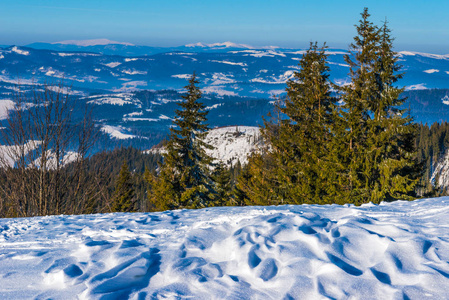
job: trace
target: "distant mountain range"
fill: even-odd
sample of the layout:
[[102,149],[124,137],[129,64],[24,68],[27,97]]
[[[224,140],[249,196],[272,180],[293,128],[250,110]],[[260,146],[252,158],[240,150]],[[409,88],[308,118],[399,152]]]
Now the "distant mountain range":
[[[76,88],[113,91],[120,92],[149,89],[154,90],[168,89],[181,90],[185,84],[187,79],[193,72],[197,73],[204,92],[225,95],[256,97],[267,97],[284,92],[286,81],[293,77],[304,50],[269,47],[262,49],[255,49],[247,45],[229,43],[204,44],[200,43],[171,48],[136,46],[128,43],[110,44],[108,40],[68,41],[53,44],[43,43],[30,44],[26,47],[12,46],[0,49],[0,82],[16,82],[18,77],[23,81],[32,80],[37,83],[63,78],[69,84]],[[410,89],[449,88],[449,55],[441,55],[402,51],[399,55],[405,76],[399,83]],[[348,82],[349,67],[344,60],[347,50],[329,49],[328,53],[331,70],[331,80],[338,84],[344,84]]]
[[181,51],[208,52],[216,52],[246,49],[279,49],[279,47],[273,46],[255,47],[245,44],[239,44],[230,42],[216,43],[195,43],[174,47],[156,47],[136,45],[130,44],[132,43],[111,41],[107,39],[95,39],[91,40],[71,40],[52,43],[46,43],[40,42],[30,44],[23,46],[35,49],[42,49],[58,51],[75,51],[101,53],[107,55],[134,56],[147,56],[161,53]]
[[[255,48],[247,45],[227,42],[211,44],[199,43],[170,48],[140,46],[101,39],[82,41],[65,41],[57,43],[36,43],[25,46],[8,46],[0,49],[0,112],[10,105],[14,86],[20,80],[22,90],[29,90],[33,85],[62,80],[72,87],[73,105],[81,107],[86,104],[93,108],[94,117],[104,133],[113,141],[148,148],[160,141],[167,132],[170,125],[185,85],[193,72],[197,73],[204,96],[203,100],[209,111],[209,123],[211,127],[234,125],[256,126],[262,124],[262,117],[274,108],[271,96],[284,93],[287,80],[292,79],[305,50],[270,47]],[[406,106],[411,108],[411,113],[418,122],[449,121],[449,56],[402,51],[399,55],[405,76],[398,84],[406,86],[409,99]],[[349,68],[344,59],[347,50],[328,49],[331,81],[341,85],[349,82],[348,74]]]
[[134,46],[133,44],[125,42],[121,42],[113,41],[106,39],[102,39],[79,40],[69,40],[58,42],[52,43],[50,44],[68,45],[72,45],[84,47],[91,46],[106,45],[117,44],[130,46]]

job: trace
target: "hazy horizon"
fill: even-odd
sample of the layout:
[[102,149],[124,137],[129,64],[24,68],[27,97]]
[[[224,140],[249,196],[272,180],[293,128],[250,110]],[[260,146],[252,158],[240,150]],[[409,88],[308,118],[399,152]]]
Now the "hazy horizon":
[[272,45],[287,48],[306,48],[310,41],[326,42],[332,48],[347,49],[356,33],[354,26],[358,21],[364,7],[368,7],[371,14],[371,22],[380,25],[387,18],[395,40],[395,51],[406,50],[449,54],[449,33],[446,29],[445,12],[449,10],[449,2],[438,0],[427,3],[418,0],[404,1],[371,0],[367,1],[354,0],[338,1],[324,0],[314,3],[299,0],[270,1],[260,0],[207,2],[202,0],[185,0],[149,1],[137,0],[125,1],[113,0],[105,1],[69,0],[62,2],[55,0],[39,0],[31,2],[26,0],[0,2],[0,45],[25,45],[36,42],[46,42],[51,43],[67,40],[81,40],[105,38],[116,41],[156,47],[171,47],[200,42],[213,43],[228,41],[252,45],[256,47]]

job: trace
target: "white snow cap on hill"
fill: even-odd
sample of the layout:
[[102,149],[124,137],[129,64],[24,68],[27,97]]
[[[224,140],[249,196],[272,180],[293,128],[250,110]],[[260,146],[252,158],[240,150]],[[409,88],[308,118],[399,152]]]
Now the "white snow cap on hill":
[[68,40],[59,42],[51,43],[54,44],[67,44],[86,47],[84,46],[108,45],[111,44],[119,44],[123,45],[134,46],[133,44],[125,42],[121,42],[113,41],[106,39],[90,39],[88,40]]
[[195,47],[208,48],[206,47],[213,48],[252,48],[252,47],[246,44],[239,44],[231,42],[227,41],[229,42],[217,43],[215,43],[207,44],[199,42],[197,43],[184,45],[187,47]]
[[[247,126],[229,126],[219,128],[211,129],[204,140],[208,144],[209,144],[215,148],[211,150],[207,149],[206,152],[215,159],[215,162],[221,162],[229,166],[234,166],[239,160],[242,165],[247,163],[249,155],[258,149],[260,142],[260,132],[259,127]],[[164,153],[164,148],[154,148],[146,152],[153,153]]]
[[179,210],[154,213],[124,213],[70,216],[54,216],[14,219],[0,219],[0,299],[446,299],[449,291],[449,197],[440,198],[356,206],[350,205],[292,205],[264,207],[220,207],[197,210]]
[[194,48],[194,47],[205,48],[220,48],[218,49],[225,48],[235,48],[252,49],[256,49],[254,48],[261,49],[275,49],[280,47],[274,46],[269,46],[255,47],[247,44],[243,44],[235,43],[227,41],[228,42],[218,43],[210,43],[210,44],[198,42],[199,43],[194,43],[185,45],[185,47],[189,47]]
[[449,54],[442,55],[438,54],[425,53],[421,52],[403,51],[401,51],[397,53],[400,56],[421,56],[436,59],[442,59],[444,60],[449,59]]
[[125,133],[122,132],[126,129],[122,128],[124,127],[118,126],[103,125],[101,128],[101,131],[107,134],[116,139],[130,139],[137,138],[138,136]]
[[209,131],[205,139],[205,142],[213,146],[214,150],[206,150],[206,152],[218,161],[220,161],[227,165],[235,165],[239,160],[241,164],[246,164],[248,160],[248,155],[257,150],[260,142],[260,131],[258,127],[244,126],[232,126],[228,127],[225,127],[213,129]]

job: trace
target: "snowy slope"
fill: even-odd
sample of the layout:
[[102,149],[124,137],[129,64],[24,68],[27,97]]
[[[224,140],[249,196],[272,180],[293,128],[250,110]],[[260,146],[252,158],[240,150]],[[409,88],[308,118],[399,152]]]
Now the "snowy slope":
[[0,219],[0,299],[7,299],[168,299],[439,299],[446,299],[449,288],[449,197],[406,202],[402,201],[357,207],[351,205],[255,207],[230,207],[171,211],[159,213],[126,213],[74,216],[57,216],[16,219]]
[[[204,140],[207,144],[211,145],[214,149],[206,149],[207,154],[214,158],[216,163],[220,162],[233,167],[239,160],[241,164],[246,164],[248,160],[248,155],[257,150],[260,144],[260,132],[259,127],[249,126],[229,126],[219,128],[211,129],[206,136]],[[155,147],[147,151],[150,153],[164,153],[164,148]]]
[[446,152],[446,153],[436,165],[431,177],[430,181],[435,185],[441,188],[445,189],[449,188],[449,152]]
[[248,155],[257,150],[259,144],[260,132],[258,127],[246,126],[232,126],[228,127],[224,127],[210,130],[204,141],[215,148],[211,150],[207,150],[207,153],[217,160],[228,165],[235,165],[239,160],[241,164],[246,164]]

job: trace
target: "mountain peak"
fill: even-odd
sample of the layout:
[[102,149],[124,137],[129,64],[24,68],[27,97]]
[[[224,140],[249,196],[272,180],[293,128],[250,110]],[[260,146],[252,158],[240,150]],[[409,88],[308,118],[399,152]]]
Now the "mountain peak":
[[239,44],[227,41],[228,42],[217,43],[207,44],[199,42],[197,43],[185,45],[185,47],[190,47],[213,48],[242,48],[253,49],[253,47],[249,45],[245,44]]
[[53,44],[60,44],[69,45],[84,46],[82,47],[89,46],[105,45],[114,44],[118,44],[130,46],[134,46],[133,44],[125,42],[121,42],[113,41],[106,39],[90,39],[88,40],[69,40],[52,43]]
[[267,49],[272,50],[280,48],[277,46],[253,46],[246,44],[232,43],[234,42],[226,41],[228,42],[216,43],[212,43],[210,44],[199,42],[185,45],[185,47],[192,48],[201,48],[222,49],[232,48],[249,49]]

